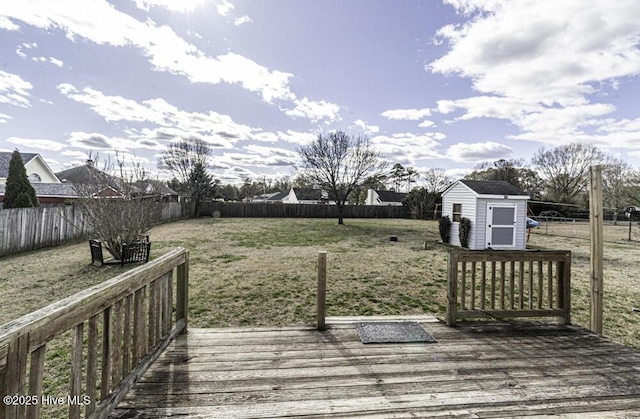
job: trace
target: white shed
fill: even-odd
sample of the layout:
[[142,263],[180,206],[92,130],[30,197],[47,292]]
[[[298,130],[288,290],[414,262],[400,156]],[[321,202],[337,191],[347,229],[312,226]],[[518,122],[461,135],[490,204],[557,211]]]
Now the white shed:
[[460,246],[459,233],[459,221],[463,216],[471,220],[471,229],[468,245],[470,250],[499,249],[522,250],[526,249],[526,230],[527,202],[529,196],[518,188],[505,181],[483,181],[459,180],[442,193],[442,215],[449,217],[452,222],[450,234],[450,244]]

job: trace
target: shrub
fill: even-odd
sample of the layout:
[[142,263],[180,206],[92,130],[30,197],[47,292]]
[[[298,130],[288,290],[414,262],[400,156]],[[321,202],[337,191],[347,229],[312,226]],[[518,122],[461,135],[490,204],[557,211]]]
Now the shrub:
[[472,224],[471,220],[463,216],[460,221],[459,230],[459,236],[460,242],[462,247],[468,248],[468,243],[471,230]]
[[451,221],[449,217],[448,216],[444,216],[439,218],[438,222],[439,226],[439,232],[441,240],[445,243],[449,243],[450,239]]

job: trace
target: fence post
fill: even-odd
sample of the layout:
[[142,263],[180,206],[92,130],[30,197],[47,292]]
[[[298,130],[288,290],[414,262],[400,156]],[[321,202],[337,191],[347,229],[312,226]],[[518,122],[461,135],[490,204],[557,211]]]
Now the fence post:
[[326,330],[325,318],[326,300],[326,251],[320,251],[318,255],[318,272],[317,295],[317,328],[320,332]]
[[456,326],[457,310],[457,262],[458,264],[457,256],[457,252],[454,256],[454,251],[450,251],[448,257],[447,282],[448,286],[447,293],[447,301],[446,324],[452,327]]

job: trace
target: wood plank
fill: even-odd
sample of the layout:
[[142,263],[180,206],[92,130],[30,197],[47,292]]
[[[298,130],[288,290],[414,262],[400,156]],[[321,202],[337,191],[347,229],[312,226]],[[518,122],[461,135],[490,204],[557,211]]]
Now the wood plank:
[[[8,346],[7,363],[5,382],[6,384],[6,395],[22,395],[26,393],[26,375],[27,365],[28,345],[29,335],[22,335],[10,341]],[[15,405],[6,406],[5,411],[6,418],[10,419],[23,417],[25,414],[25,405],[13,404]]]
[[[42,397],[43,386],[44,366],[46,350],[46,345],[43,345],[31,353],[30,357],[29,380],[29,389],[28,394],[36,397],[40,401]],[[40,417],[41,411],[41,402],[34,405],[27,406],[26,417],[29,419],[36,419]]]
[[123,376],[129,373],[135,366],[131,366],[132,337],[132,303],[133,295],[128,295],[124,301],[124,314],[123,335],[122,364]]
[[[71,364],[70,390],[69,395],[76,400],[80,400],[82,387],[83,355],[84,323],[80,323],[74,327],[72,337]],[[80,403],[71,403],[69,406],[69,419],[80,419]]]
[[111,367],[112,371],[111,384],[111,388],[115,388],[122,378],[122,344],[123,334],[122,323],[123,319],[122,306],[122,301],[117,301],[113,307],[113,328],[111,354]]
[[97,384],[97,358],[98,349],[97,345],[98,341],[98,328],[99,314],[90,318],[88,322],[87,353],[86,393],[89,399],[89,403],[85,408],[86,418],[94,411],[96,406]]
[[476,263],[474,260],[471,264],[471,309],[475,309],[476,303]]
[[112,359],[111,355],[112,347],[112,337],[111,314],[111,307],[107,307],[103,313],[102,329],[103,333],[102,346],[101,377],[101,400],[104,400],[111,391],[111,371],[112,367],[111,363]]

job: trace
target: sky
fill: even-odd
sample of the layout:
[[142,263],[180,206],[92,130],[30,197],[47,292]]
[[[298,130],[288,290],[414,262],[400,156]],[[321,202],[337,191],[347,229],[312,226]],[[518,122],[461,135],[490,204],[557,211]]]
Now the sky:
[[96,153],[103,162],[117,154],[128,162],[136,161],[160,179],[168,175],[157,170],[157,158],[169,143],[188,137],[203,138],[212,148],[209,171],[224,183],[235,183],[246,177],[275,179],[294,175],[298,148],[335,129],[368,137],[387,163],[413,167],[420,173],[432,168],[443,168],[454,178],[468,173],[479,163],[505,159],[529,160],[537,151],[575,142],[589,143],[640,168],[640,2],[636,0],[513,0],[108,0],[2,0],[0,7],[0,151],[39,152],[55,172],[81,164]]

